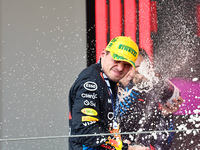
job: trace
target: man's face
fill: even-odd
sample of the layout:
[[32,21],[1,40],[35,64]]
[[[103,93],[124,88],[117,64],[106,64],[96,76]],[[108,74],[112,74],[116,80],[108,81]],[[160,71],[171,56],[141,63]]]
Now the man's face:
[[144,59],[142,55],[139,55],[135,63],[136,68],[133,70],[133,83],[137,84],[141,82],[143,81],[141,80],[146,80],[146,78],[138,72],[138,70],[141,64]]
[[142,81],[143,76],[140,74],[139,74],[138,70],[142,61],[143,61],[143,57],[140,55],[139,55],[135,63],[135,66],[136,68],[131,67],[133,68],[129,70],[129,71],[120,81],[124,86],[128,86],[127,85],[130,81],[131,80],[133,79],[133,82],[136,84]]
[[106,52],[107,51],[103,50],[101,56],[101,65],[104,72],[109,79],[115,82],[117,82],[124,77],[127,73],[132,67],[132,65],[127,62],[121,61],[117,61],[113,59],[110,53],[106,53]]
[[133,66],[131,70],[130,68],[130,70],[120,81],[124,86],[128,86],[127,85],[134,77],[134,70]]

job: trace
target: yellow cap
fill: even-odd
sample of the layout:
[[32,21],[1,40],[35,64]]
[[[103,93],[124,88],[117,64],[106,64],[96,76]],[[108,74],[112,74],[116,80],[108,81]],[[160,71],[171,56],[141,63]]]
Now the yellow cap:
[[125,61],[129,63],[135,68],[135,62],[137,58],[139,53],[139,49],[137,45],[130,37],[123,36],[119,36],[112,39],[107,46],[105,50],[110,52],[113,59],[119,61]]

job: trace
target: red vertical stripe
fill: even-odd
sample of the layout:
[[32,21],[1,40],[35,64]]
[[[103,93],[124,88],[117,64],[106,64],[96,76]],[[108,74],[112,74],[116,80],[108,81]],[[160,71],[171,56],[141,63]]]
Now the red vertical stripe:
[[197,4],[197,23],[198,27],[197,30],[198,28],[197,32],[197,36],[200,37],[200,4]]
[[95,0],[95,27],[96,43],[96,61],[98,61],[100,57],[102,50],[106,47],[107,43],[107,9],[106,0]]
[[157,32],[157,2],[155,1],[151,1],[151,31],[153,32]]
[[136,42],[136,28],[137,24],[136,13],[136,4],[135,0],[124,0],[124,30],[125,36],[129,36],[130,37]]
[[69,119],[72,119],[71,112],[70,110],[69,113]]
[[144,49],[146,51],[150,58],[152,58],[152,53],[151,40],[150,21],[150,0],[139,0],[139,47]]
[[[121,36],[122,30],[122,9],[121,0],[110,0],[110,40],[117,36]],[[98,0],[100,1],[102,0]]]

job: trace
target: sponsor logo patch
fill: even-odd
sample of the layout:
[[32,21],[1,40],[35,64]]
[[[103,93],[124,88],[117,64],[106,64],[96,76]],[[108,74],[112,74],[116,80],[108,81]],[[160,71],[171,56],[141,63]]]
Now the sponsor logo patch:
[[98,112],[97,114],[97,111],[91,108],[84,108],[80,111],[84,114],[93,116],[97,116]]
[[130,53],[135,56],[137,55],[137,52],[133,49],[130,47],[126,45],[120,44],[118,48],[129,52]]
[[85,85],[83,85],[85,89],[89,91],[93,91],[97,90],[97,84],[95,82],[89,81],[85,83],[83,84]]
[[114,116],[113,112],[109,112],[107,115],[107,116],[109,120],[113,120]]
[[89,106],[96,107],[96,103],[92,101],[85,100],[84,103],[85,106]]
[[82,122],[85,121],[98,121],[98,119],[94,117],[90,116],[82,116]]
[[97,94],[93,93],[91,96],[91,94],[83,93],[81,95],[82,98],[87,98],[96,99],[97,98]]
[[86,122],[81,123],[85,126],[86,126],[96,123],[96,121],[89,121],[87,122]]

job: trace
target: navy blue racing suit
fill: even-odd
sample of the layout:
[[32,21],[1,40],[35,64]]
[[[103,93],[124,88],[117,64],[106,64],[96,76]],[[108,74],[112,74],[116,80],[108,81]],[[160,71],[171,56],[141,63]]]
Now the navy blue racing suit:
[[[113,119],[114,115],[113,110],[113,103],[110,95],[106,84],[104,80],[103,73],[100,62],[92,65],[81,72],[76,80],[72,86],[70,90],[69,97],[69,108],[72,119],[71,117],[70,121],[71,135],[82,135],[91,134],[110,133],[110,129],[112,128]],[[101,150],[110,149],[114,150],[115,146],[105,142],[110,138],[114,138],[108,135],[103,136],[92,136],[70,137],[69,140],[69,149],[72,150],[97,150],[95,149]],[[112,91],[114,97],[118,96],[117,95],[117,83],[110,81],[109,80]],[[124,143],[122,149],[124,150],[128,148],[128,144]]]
[[[145,92],[143,91],[138,91],[133,89],[134,83],[129,83],[128,87],[124,87],[121,83],[119,86],[120,90],[119,91],[119,97],[123,97],[120,101],[120,128],[122,133],[127,132],[150,131],[152,131],[152,132],[153,133],[133,134],[124,134],[122,135],[122,139],[126,139],[130,141],[133,145],[136,144],[136,145],[141,144],[147,147],[149,147],[153,150],[169,150],[172,143],[172,141],[174,133],[172,132],[162,132],[154,133],[153,131],[162,131],[174,130],[172,115],[168,116],[165,116],[161,114],[160,105],[159,101],[155,101],[153,93],[154,91]],[[124,92],[130,94],[123,96]]]

